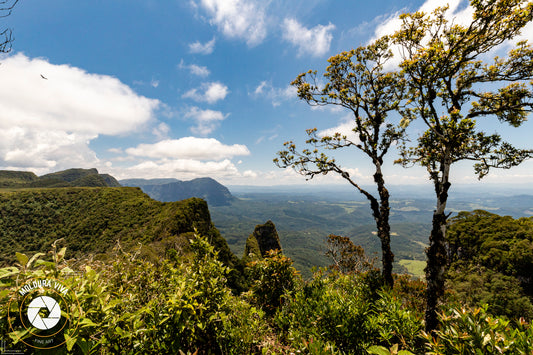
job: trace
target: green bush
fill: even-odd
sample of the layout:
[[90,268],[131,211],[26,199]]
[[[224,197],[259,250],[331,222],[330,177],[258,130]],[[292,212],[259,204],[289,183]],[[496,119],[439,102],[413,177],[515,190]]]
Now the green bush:
[[117,251],[115,263],[108,265],[97,262],[87,261],[77,266],[82,268],[83,274],[74,273],[69,264],[63,258],[66,249],[54,254],[52,261],[40,259],[44,254],[38,254],[30,260],[23,254],[17,254],[20,261],[17,266],[0,269],[0,332],[9,335],[7,346],[11,349],[27,350],[18,338],[26,339],[31,336],[20,327],[11,331],[6,320],[7,305],[10,297],[25,280],[37,277],[50,277],[61,278],[62,282],[74,290],[83,314],[74,313],[72,318],[79,318],[81,326],[74,332],[66,329],[62,335],[67,341],[64,352],[89,354],[94,353],[102,354],[115,353],[125,354],[194,352],[247,354],[257,352],[268,343],[270,329],[262,311],[256,309],[232,294],[225,277],[229,270],[217,258],[217,253],[205,238],[194,237],[190,244],[192,255],[190,260],[181,259],[179,263],[164,260],[156,264],[140,259],[137,255]]
[[66,328],[60,334],[66,345],[54,350],[58,354],[174,354],[182,353],[229,354],[283,354],[288,353],[319,354],[461,354],[531,354],[533,350],[533,328],[522,319],[511,321],[489,315],[487,306],[475,309],[446,307],[441,316],[441,327],[431,335],[423,333],[422,313],[416,300],[411,303],[410,298],[421,298],[423,283],[405,278],[398,278],[394,289],[383,288],[379,272],[371,271],[359,274],[348,274],[320,271],[308,282],[298,277],[289,259],[276,252],[250,266],[250,275],[255,276],[250,291],[240,296],[234,295],[227,283],[228,268],[218,260],[217,253],[205,238],[190,234],[189,254],[154,263],[140,258],[141,251],[132,254],[116,249],[113,263],[89,260],[65,260],[66,249],[54,247],[50,255],[39,253],[30,258],[20,253],[16,254],[17,264],[0,269],[0,333],[8,350],[32,351],[21,342],[32,335],[17,321],[10,328],[6,313],[18,311],[17,305],[9,301],[19,288],[32,278],[45,277],[58,279],[74,292],[80,307],[65,309],[65,318],[79,322],[77,329]]
[[272,315],[282,304],[286,294],[292,292],[295,286],[298,273],[292,266],[292,260],[282,255],[280,251],[276,250],[267,252],[266,258],[249,263],[247,271],[251,284],[250,293],[250,298],[251,302],[264,310],[267,314]]
[[403,307],[401,300],[396,298],[388,291],[375,289],[379,275],[372,272],[350,275],[334,273],[330,274],[316,273],[314,279],[306,283],[301,283],[275,317],[275,324],[280,330],[283,339],[291,344],[294,348],[304,351],[311,341],[345,353],[356,354],[364,353],[369,346],[378,344],[389,345],[401,343],[403,347],[414,347],[422,326],[420,313]]
[[491,316],[487,312],[487,305],[480,308],[470,309],[466,308],[458,309],[450,309],[439,315],[441,326],[433,335],[425,334],[426,344],[429,354],[510,354],[522,354],[527,355],[533,353],[533,328],[521,318],[514,325],[508,320]]

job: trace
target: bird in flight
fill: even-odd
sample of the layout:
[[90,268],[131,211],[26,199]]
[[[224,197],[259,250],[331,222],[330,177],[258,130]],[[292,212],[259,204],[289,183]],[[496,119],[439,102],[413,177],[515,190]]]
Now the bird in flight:
[[40,73],[41,78],[45,80],[48,80],[46,77],[41,74]]

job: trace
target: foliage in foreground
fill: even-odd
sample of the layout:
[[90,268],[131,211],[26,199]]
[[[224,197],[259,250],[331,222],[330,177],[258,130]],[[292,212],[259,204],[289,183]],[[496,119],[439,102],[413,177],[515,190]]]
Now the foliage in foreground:
[[189,352],[235,354],[276,354],[296,352],[314,354],[474,354],[530,354],[533,349],[533,329],[523,319],[511,321],[489,315],[486,308],[446,308],[441,315],[442,327],[432,337],[423,332],[422,311],[424,286],[404,276],[397,278],[394,289],[384,288],[381,274],[373,270],[362,273],[341,274],[335,271],[321,270],[310,281],[304,282],[291,265],[291,260],[278,253],[273,253],[265,259],[249,264],[250,290],[239,296],[233,295],[227,283],[228,268],[217,260],[216,252],[206,239],[195,236],[189,243],[194,255],[188,259],[164,260],[156,264],[117,250],[116,260],[111,266],[92,261],[77,262],[64,260],[65,249],[53,253],[51,261],[45,261],[41,253],[30,259],[22,254],[17,254],[18,264],[0,270],[0,334],[6,334],[6,349],[27,350],[18,338],[29,337],[22,329],[9,329],[6,319],[7,305],[10,295],[29,279],[36,277],[55,277],[75,291],[83,313],[74,315],[80,319],[80,326],[76,332],[65,331],[63,335],[69,341],[54,353],[97,354],[119,353],[124,354]]

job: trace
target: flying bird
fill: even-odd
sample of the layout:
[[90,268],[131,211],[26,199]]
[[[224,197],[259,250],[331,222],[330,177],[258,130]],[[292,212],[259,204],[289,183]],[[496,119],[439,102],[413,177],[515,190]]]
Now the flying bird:
[[48,80],[46,77],[41,74],[40,73],[41,78],[45,80]]

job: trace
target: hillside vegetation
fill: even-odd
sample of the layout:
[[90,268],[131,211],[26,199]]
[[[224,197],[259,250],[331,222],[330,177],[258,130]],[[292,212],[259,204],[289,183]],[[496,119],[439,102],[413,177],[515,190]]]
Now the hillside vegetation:
[[100,174],[97,169],[70,169],[44,175],[39,177],[32,172],[14,171],[4,170],[0,172],[0,188],[31,188],[48,187],[52,188],[57,187],[117,187],[121,186],[115,178],[107,174]]
[[[250,263],[247,272],[250,287],[247,292],[236,296],[227,284],[228,270],[218,259],[216,250],[201,236],[193,235],[190,242],[191,257],[166,259],[156,263],[139,258],[132,254],[116,252],[112,262],[104,263],[93,260],[73,261],[64,259],[64,249],[52,252],[52,259],[47,261],[17,253],[18,264],[0,270],[0,334],[7,334],[6,349],[24,351],[30,350],[24,343],[32,342],[32,335],[19,323],[9,323],[7,313],[15,314],[24,301],[23,297],[9,299],[17,293],[19,284],[36,277],[59,277],[67,287],[76,292],[77,302],[72,299],[65,301],[65,312],[75,315],[73,322],[47,338],[64,345],[53,353],[70,354],[252,354],[396,354],[401,355],[428,354],[530,354],[533,350],[533,328],[523,319],[508,320],[489,314],[486,306],[479,308],[465,308],[458,304],[442,305],[441,326],[435,334],[429,335],[422,331],[424,283],[397,276],[394,289],[383,287],[383,281],[376,270],[358,273],[318,272],[308,281],[304,281],[292,266],[291,260],[278,253],[270,253],[266,258]],[[74,332],[74,321],[80,325]],[[83,312],[76,313],[76,304]]]
[[141,252],[149,258],[156,259],[165,255],[171,250],[182,252],[187,252],[188,237],[196,230],[206,236],[219,252],[221,258],[227,266],[235,267],[239,262],[211,222],[209,211],[205,201],[195,198],[179,202],[163,203],[151,199],[138,188],[123,187],[119,188],[73,188],[0,190],[0,242],[3,247],[0,256],[0,264],[13,263],[15,252],[28,253],[47,252],[54,241],[62,238],[68,251],[67,257],[81,257],[90,254],[103,254],[108,252],[119,243],[124,250],[142,245]]
[[501,216],[485,211],[478,210],[470,212],[461,212],[455,217],[451,219],[447,237],[450,266],[448,273],[448,285],[454,292],[457,299],[470,305],[488,304],[490,313],[512,317],[520,315],[529,319],[533,318],[533,217],[514,219],[509,216]]

